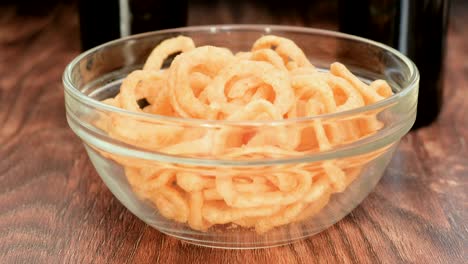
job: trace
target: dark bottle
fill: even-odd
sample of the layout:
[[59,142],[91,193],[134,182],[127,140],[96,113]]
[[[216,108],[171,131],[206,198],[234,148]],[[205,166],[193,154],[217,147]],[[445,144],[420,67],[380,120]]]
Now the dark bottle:
[[187,0],[84,0],[79,0],[79,16],[80,22],[81,44],[82,50],[86,50],[93,47],[108,41],[133,34],[163,29],[181,27],[186,25],[188,4]]
[[396,48],[414,61],[420,72],[420,83],[417,114],[417,118],[413,129],[428,125],[436,119],[441,109],[444,71],[444,64],[448,18],[449,0],[358,0],[354,1],[342,0],[339,2],[340,16],[340,31],[378,41]]

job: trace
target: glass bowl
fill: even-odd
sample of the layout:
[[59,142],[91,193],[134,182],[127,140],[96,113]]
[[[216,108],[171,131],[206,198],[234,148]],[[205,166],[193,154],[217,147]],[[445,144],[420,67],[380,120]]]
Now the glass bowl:
[[[66,68],[63,76],[67,120],[71,128],[82,141],[97,172],[116,198],[138,218],[161,232],[193,244],[222,248],[255,248],[282,245],[316,234],[337,222],[353,210],[372,190],[383,174],[401,137],[405,135],[415,122],[419,75],[416,67],[408,58],[390,47],[362,38],[330,31],[298,27],[259,25],[223,25],[180,28],[147,33],[112,41],[87,51],[75,58]],[[327,71],[331,63],[339,61],[363,81],[368,83],[376,79],[385,79],[391,86],[395,94],[374,104],[351,110],[305,118],[270,121],[215,121],[161,116],[127,111],[99,102],[117,94],[123,78],[133,70],[141,68],[152,49],[163,40],[180,35],[191,37],[198,46],[207,45],[226,47],[234,51],[249,50],[255,40],[265,34],[279,35],[294,40],[319,70]],[[219,144],[216,138],[221,135],[231,139],[230,130],[242,134],[275,133],[273,145],[293,142],[298,134],[310,146],[300,150],[288,151],[273,147],[263,147],[220,157],[215,154]],[[317,124],[326,130],[343,128],[350,124],[377,124],[377,128],[354,140],[340,141],[327,150],[317,150]],[[180,132],[194,137],[196,142],[174,155],[170,148],[156,149],[150,146],[156,141],[173,139],[181,136]]]

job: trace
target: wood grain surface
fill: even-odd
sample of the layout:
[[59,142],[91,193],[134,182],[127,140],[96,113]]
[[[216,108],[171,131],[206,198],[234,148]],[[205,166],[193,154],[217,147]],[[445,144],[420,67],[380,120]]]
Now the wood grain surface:
[[[67,63],[79,53],[78,18],[73,4],[54,4],[39,13],[13,5],[0,5],[0,263],[259,263],[468,263],[468,257],[468,181],[468,55],[468,3],[464,1],[453,2],[448,40],[448,50],[443,111],[437,123],[410,133],[404,138],[391,164],[373,193],[346,218],[327,230],[311,238],[286,246],[270,249],[235,251],[203,248],[182,243],[151,228],[136,218],[114,198],[94,170],[79,140],[68,127],[65,118],[61,75]],[[269,9],[243,1],[235,5],[217,1],[208,5],[194,4],[190,7],[189,24],[230,23],[266,23],[304,25],[317,27],[334,28],[332,12],[325,8],[319,13],[308,13],[304,11]]]

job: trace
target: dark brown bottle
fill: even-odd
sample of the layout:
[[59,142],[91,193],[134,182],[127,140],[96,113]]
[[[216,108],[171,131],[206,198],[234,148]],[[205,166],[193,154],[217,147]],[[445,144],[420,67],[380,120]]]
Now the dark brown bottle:
[[418,102],[417,118],[413,129],[428,125],[436,119],[442,106],[442,96],[444,73],[444,64],[449,5],[450,0],[358,0],[354,1],[342,0],[339,2],[340,16],[340,31],[378,41],[396,48],[414,61],[418,68],[421,75]]
[[187,21],[187,12],[188,4],[187,0],[84,0],[79,0],[79,13],[82,50],[86,50],[93,47],[108,41],[133,34],[163,29],[181,27],[186,25]]

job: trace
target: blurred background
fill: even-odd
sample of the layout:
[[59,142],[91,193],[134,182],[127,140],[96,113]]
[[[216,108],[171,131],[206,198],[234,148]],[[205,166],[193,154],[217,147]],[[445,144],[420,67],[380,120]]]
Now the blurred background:
[[[218,24],[271,24],[294,25],[335,30],[372,39],[394,47],[411,58],[418,66],[421,76],[418,116],[415,129],[432,123],[437,117],[442,105],[444,70],[444,61],[446,50],[446,36],[449,19],[450,5],[465,6],[468,1],[458,0],[451,1],[447,0],[316,0],[303,1],[299,0],[259,0],[255,1],[239,0],[172,0],[168,1],[150,0],[46,0],[42,1],[22,0],[3,0],[1,5],[2,9],[14,9],[15,16],[24,16],[25,27],[40,27],[37,20],[32,18],[43,16],[50,20],[55,18],[49,14],[55,12],[55,16],[65,16],[66,30],[68,44],[83,51],[108,41],[133,34],[156,30],[195,25]],[[0,39],[8,39],[11,34],[0,32]],[[28,20],[35,24],[28,26]],[[1,27],[4,31],[9,27]],[[22,30],[23,26],[15,29]],[[64,25],[59,26],[64,29]]]

